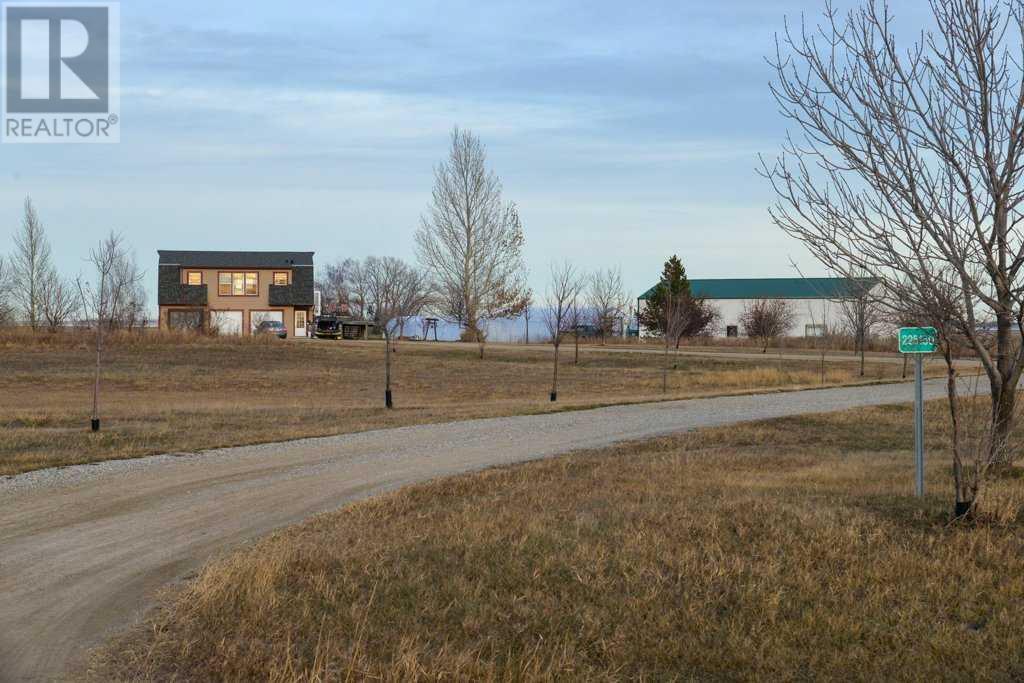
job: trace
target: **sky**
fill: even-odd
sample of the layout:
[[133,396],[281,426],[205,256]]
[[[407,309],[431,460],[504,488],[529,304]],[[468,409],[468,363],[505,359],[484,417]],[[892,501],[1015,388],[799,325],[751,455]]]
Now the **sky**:
[[[51,240],[58,268],[69,277],[86,270],[87,250],[112,228],[124,234],[147,273],[151,307],[155,309],[156,249],[315,250],[317,263],[376,254],[414,259],[413,233],[429,201],[435,165],[446,156],[452,126],[471,129],[486,143],[490,167],[502,178],[505,198],[518,203],[526,237],[525,257],[533,290],[543,293],[551,261],[569,259],[586,269],[620,266],[634,296],[653,284],[668,256],[679,254],[691,278],[793,276],[792,258],[806,275],[824,274],[811,256],[770,222],[771,188],[757,173],[759,154],[777,155],[787,128],[768,90],[773,71],[765,61],[786,18],[818,20],[825,0],[751,0],[642,2],[372,2],[146,1],[121,2],[121,142],[108,145],[1,145],[0,223],[16,230],[26,195],[32,196]],[[923,0],[899,4],[909,12],[923,10]]]

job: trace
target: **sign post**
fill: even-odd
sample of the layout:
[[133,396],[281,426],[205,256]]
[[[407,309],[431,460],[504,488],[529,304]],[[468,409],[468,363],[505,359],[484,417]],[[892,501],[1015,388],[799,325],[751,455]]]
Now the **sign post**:
[[920,497],[924,495],[924,426],[923,403],[923,355],[936,351],[937,345],[937,334],[935,328],[931,327],[899,328],[898,344],[899,352],[905,354],[912,354],[915,358],[915,403],[914,426],[916,476],[916,495]]

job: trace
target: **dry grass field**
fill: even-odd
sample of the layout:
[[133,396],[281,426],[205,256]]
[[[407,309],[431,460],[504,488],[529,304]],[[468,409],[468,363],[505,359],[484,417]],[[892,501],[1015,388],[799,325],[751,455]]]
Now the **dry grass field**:
[[[722,393],[820,386],[821,380],[816,363],[768,358],[755,361],[681,357],[670,378],[668,394],[661,393],[661,358],[655,354],[587,353],[573,366],[571,349],[563,349],[558,404],[548,402],[552,348],[543,346],[490,348],[483,362],[475,357],[476,348],[404,341],[394,357],[396,410],[383,408],[383,346],[376,342],[288,341],[249,338],[217,339],[148,333],[115,336],[105,354],[101,400],[102,432],[89,433],[94,354],[90,334],[6,333],[0,336],[0,476],[39,468],[166,452],[178,452],[420,423]],[[825,382],[832,385],[859,380],[854,363],[828,363]],[[868,367],[868,379],[897,379],[899,365],[875,363]]]
[[413,486],[312,520],[222,558],[167,595],[147,623],[96,653],[90,671],[96,680],[265,680],[270,681],[425,680],[1020,680],[1024,675],[1024,486],[1009,472],[993,487],[975,526],[949,525],[950,486],[942,403],[930,404],[928,497],[912,499],[911,408],[881,407],[702,431]]

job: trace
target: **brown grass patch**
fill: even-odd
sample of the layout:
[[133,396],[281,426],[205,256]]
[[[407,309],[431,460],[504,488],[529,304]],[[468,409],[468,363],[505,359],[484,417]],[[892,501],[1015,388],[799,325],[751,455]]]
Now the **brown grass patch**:
[[983,511],[989,523],[975,527],[948,525],[951,485],[942,444],[942,406],[930,405],[929,497],[912,499],[910,408],[890,407],[787,419],[697,432],[414,486],[316,518],[212,563],[184,587],[172,592],[144,627],[113,642],[94,659],[92,674],[98,679],[328,681],[358,679],[812,680],[1020,680],[1024,672],[1024,558],[1020,480],[998,481]]
[[[101,407],[102,432],[88,432],[94,355],[91,334],[84,332],[55,334],[8,331],[0,334],[0,476],[46,467],[166,452],[189,451],[412,424],[734,392],[821,385],[816,365],[803,361],[706,359],[682,356],[670,377],[669,394],[661,394],[661,358],[654,354],[586,353],[577,367],[564,349],[558,404],[548,403],[552,350],[548,347],[490,347],[483,362],[475,357],[475,347],[403,342],[395,356],[395,411],[383,408],[383,345],[374,342],[286,341],[263,338],[218,338],[150,333],[116,334],[110,339],[104,361]],[[825,383],[838,384],[859,380],[854,364],[829,364]],[[899,366],[879,363],[869,366],[868,379],[898,378]]]

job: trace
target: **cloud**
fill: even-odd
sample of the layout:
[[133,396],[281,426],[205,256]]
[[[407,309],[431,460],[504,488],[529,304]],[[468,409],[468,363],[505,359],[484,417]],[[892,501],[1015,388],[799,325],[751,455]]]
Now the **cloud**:
[[[69,271],[79,268],[83,250],[111,226],[122,229],[147,258],[158,248],[314,248],[326,258],[390,252],[409,257],[411,229],[429,197],[433,167],[446,152],[448,134],[455,123],[475,130],[488,145],[491,163],[527,220],[530,263],[538,273],[552,254],[578,257],[583,244],[593,264],[622,262],[643,287],[672,250],[691,249],[696,273],[726,275],[756,268],[763,275],[787,269],[763,209],[768,192],[753,172],[756,153],[774,149],[784,130],[768,92],[769,70],[762,60],[785,13],[820,12],[820,0],[732,0],[728,3],[545,0],[510,4],[470,2],[350,3],[322,0],[295,4],[184,0],[178,3],[133,3],[122,15],[122,143],[109,146],[5,146],[0,172],[12,180],[0,195],[0,214],[16,218],[25,193],[36,195]],[[755,258],[735,249],[736,239],[759,246]]]

